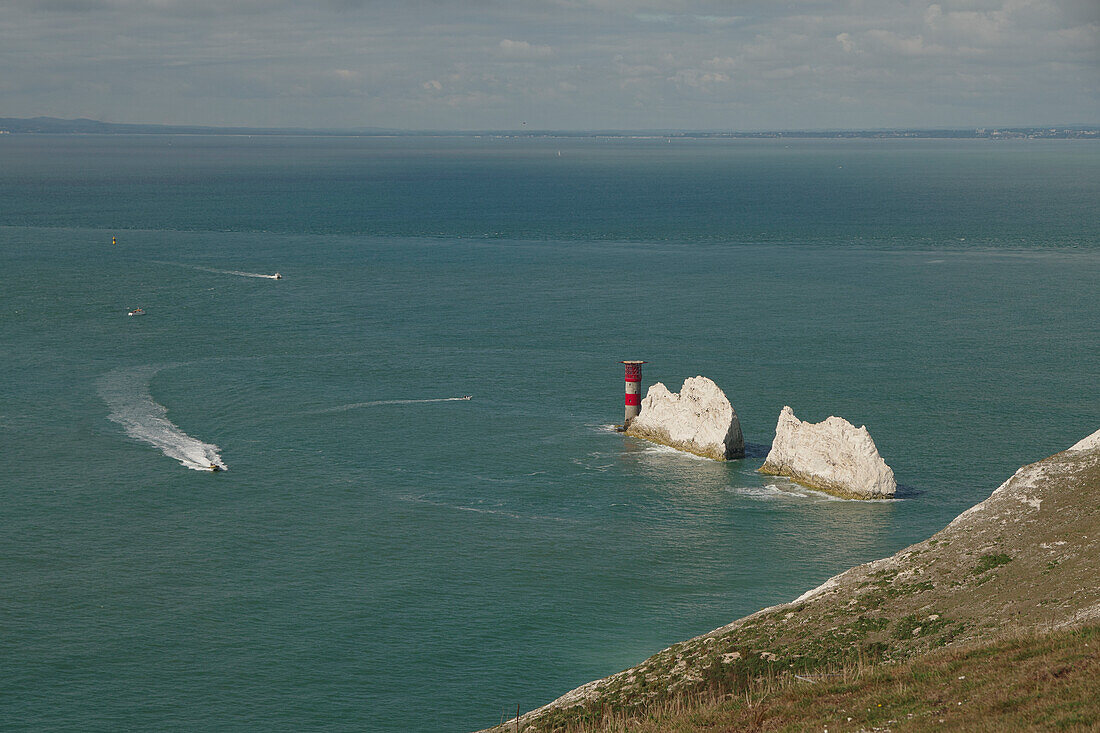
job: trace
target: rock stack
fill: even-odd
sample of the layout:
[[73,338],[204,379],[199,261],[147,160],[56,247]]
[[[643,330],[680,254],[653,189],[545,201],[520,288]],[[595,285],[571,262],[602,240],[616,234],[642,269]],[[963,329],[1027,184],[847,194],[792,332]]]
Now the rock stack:
[[896,483],[893,472],[881,457],[865,426],[857,429],[845,419],[833,416],[818,424],[799,421],[789,406],[785,406],[780,414],[772,447],[760,472],[788,477],[806,486],[847,498],[891,498],[896,493]]
[[686,379],[679,393],[672,393],[661,383],[652,384],[642,402],[640,414],[628,423],[625,430],[627,434],[715,460],[724,460],[744,457],[744,441],[739,421],[735,411],[723,392],[712,380],[701,376]]

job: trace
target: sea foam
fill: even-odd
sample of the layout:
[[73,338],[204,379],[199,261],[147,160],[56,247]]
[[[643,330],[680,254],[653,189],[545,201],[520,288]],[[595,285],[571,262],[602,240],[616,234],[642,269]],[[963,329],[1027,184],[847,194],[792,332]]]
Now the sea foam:
[[255,278],[268,279],[280,279],[277,274],[270,274],[233,270],[220,269],[203,266],[168,262],[156,260],[156,264],[172,265],[205,272]]

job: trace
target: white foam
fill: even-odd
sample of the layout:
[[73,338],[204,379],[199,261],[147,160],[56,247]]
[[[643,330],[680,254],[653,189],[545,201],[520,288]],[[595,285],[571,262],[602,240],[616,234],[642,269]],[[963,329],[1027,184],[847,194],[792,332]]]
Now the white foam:
[[609,458],[608,454],[598,452],[590,453],[584,458],[573,457],[570,462],[586,470],[601,472],[606,472],[614,468],[614,464],[597,464],[593,461],[603,461]]
[[149,365],[140,367],[115,369],[102,377],[98,383],[99,394],[111,410],[107,418],[123,427],[129,436],[158,448],[165,455],[178,461],[184,466],[193,470],[210,471],[212,466],[227,470],[216,445],[206,443],[188,435],[167,419],[167,409],[153,400],[149,388],[152,377],[167,365]]
[[399,498],[405,501],[433,506],[452,510],[469,512],[481,514],[497,515],[515,519],[541,521],[557,521],[561,522],[572,521],[565,518],[540,515],[526,515],[499,509],[486,508],[466,506],[428,499],[422,496],[404,496]]
[[792,482],[789,486],[777,487],[781,492],[787,495],[811,500],[819,502],[838,502],[859,505],[877,505],[905,501],[894,497],[870,500],[859,498],[849,498],[841,497],[822,491],[803,486]]
[[846,499],[834,496],[827,493],[816,491],[792,482],[769,482],[763,486],[749,486],[737,487],[732,490],[736,493],[751,498],[773,500],[783,499],[800,500],[808,500],[816,502],[847,502],[866,503],[866,500]]
[[774,484],[768,484],[764,486],[754,486],[738,487],[732,490],[736,493],[748,497],[759,499],[773,500],[782,498],[789,493]]
[[211,269],[208,271],[224,274],[236,275],[237,276],[277,280],[280,279],[277,275],[271,274],[244,272],[245,271],[219,270]]
[[652,455],[673,458],[682,458],[686,460],[713,462],[713,460],[709,458],[684,451],[669,446],[658,444],[647,444],[640,452],[645,455]]
[[206,272],[239,276],[244,277],[267,279],[280,279],[278,275],[274,274],[256,273],[244,271],[230,270],[220,269],[202,266],[165,262],[157,262],[161,264],[173,265]]

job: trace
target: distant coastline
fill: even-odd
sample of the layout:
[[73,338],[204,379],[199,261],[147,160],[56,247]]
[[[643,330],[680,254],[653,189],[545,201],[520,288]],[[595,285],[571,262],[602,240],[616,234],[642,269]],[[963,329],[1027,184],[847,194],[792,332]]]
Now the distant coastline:
[[70,134],[189,135],[381,137],[441,137],[557,138],[692,139],[881,139],[1085,139],[1100,140],[1100,124],[1081,124],[1025,127],[841,129],[728,131],[718,130],[587,130],[577,131],[535,130],[409,130],[369,127],[341,129],[274,128],[266,127],[229,127],[182,125],[115,123],[86,119],[65,119],[49,117],[0,118],[0,134]]

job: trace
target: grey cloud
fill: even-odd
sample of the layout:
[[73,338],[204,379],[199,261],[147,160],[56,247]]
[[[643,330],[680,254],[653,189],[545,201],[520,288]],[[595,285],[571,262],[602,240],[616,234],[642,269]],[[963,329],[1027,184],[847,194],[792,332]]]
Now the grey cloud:
[[506,58],[527,60],[548,58],[553,55],[553,50],[550,46],[533,44],[526,41],[516,41],[508,39],[500,40],[497,50],[498,54]]
[[131,121],[307,126],[510,127],[521,118],[541,127],[782,127],[1017,124],[1096,119],[1100,114],[1096,83],[1100,78],[1100,4],[1078,0],[942,0],[937,3],[896,0],[711,1],[543,0],[448,2],[242,0],[232,3],[210,0],[11,0],[0,6],[0,58],[7,115],[91,116],[96,109],[111,108],[117,117]]

